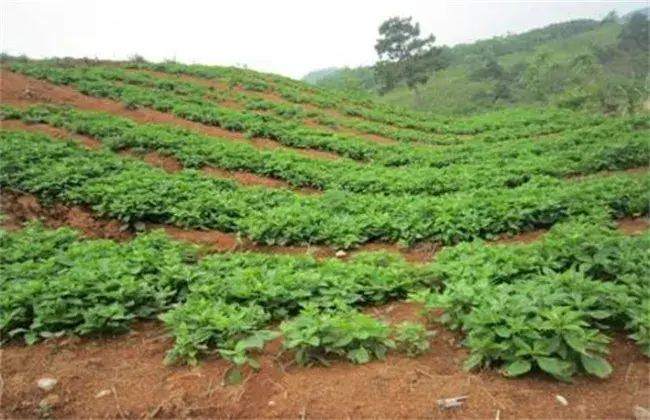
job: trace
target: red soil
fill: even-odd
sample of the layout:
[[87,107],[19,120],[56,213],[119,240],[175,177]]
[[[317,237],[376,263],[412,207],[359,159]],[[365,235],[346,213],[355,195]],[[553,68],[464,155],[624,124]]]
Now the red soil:
[[359,131],[350,131],[354,134],[362,137],[368,140],[382,144],[386,144],[390,145],[399,144],[399,142],[395,140],[375,134],[368,133],[364,133]]
[[133,110],[126,109],[123,104],[109,99],[90,97],[70,88],[56,85],[47,82],[4,70],[0,70],[0,98],[3,104],[13,106],[21,107],[39,103],[48,103],[79,108],[84,110],[101,111],[129,118],[140,123],[149,123],[168,124],[191,129],[207,135],[233,141],[249,142],[262,149],[286,149],[309,157],[337,159],[341,156],[332,153],[299,149],[288,147],[268,139],[257,139],[249,140],[241,133],[226,130],[218,127],[201,124],[150,109],[144,108]]
[[537,229],[539,230],[535,230],[515,235],[503,235],[489,242],[499,244],[524,244],[532,242],[542,238],[541,237],[548,231],[541,229]]
[[595,175],[599,176],[603,176],[614,175],[620,173],[637,174],[648,173],[650,170],[650,166],[646,165],[644,166],[627,169],[622,171],[616,171],[606,170],[600,171],[594,174],[582,175],[577,175],[566,177],[564,178],[571,182],[580,181],[586,178],[591,177]]
[[[303,194],[321,194],[319,190],[307,188],[296,188],[281,180],[262,176],[242,171],[232,172],[207,166],[201,169],[207,174],[217,176],[223,178],[231,179],[244,186],[259,186],[271,188],[287,188]],[[33,132],[43,132],[51,135],[54,139],[64,141],[71,139],[81,144],[90,149],[101,149],[103,146],[101,142],[92,138],[87,136],[77,135],[67,130],[61,129],[44,124],[28,124],[21,121],[11,120],[6,121],[0,121],[0,128],[12,129],[16,129]],[[181,164],[175,159],[169,156],[165,156],[153,151],[140,156],[131,150],[122,150],[118,154],[125,156],[142,158],[147,163],[170,173],[178,172],[183,169]]]
[[[226,386],[222,384],[228,365],[224,360],[204,360],[198,367],[165,366],[163,360],[172,343],[159,323],[138,323],[130,333],[114,337],[58,339],[28,347],[13,342],[3,349],[2,375],[5,388],[0,414],[4,418],[38,417],[38,402],[45,398],[52,402],[52,415],[57,418],[337,418],[546,418],[631,418],[634,405],[647,406],[650,399],[650,365],[635,345],[621,336],[615,337],[608,358],[614,367],[613,375],[605,381],[578,376],[574,384],[563,384],[539,375],[532,375],[519,379],[505,379],[495,369],[469,374],[460,367],[468,353],[457,346],[458,336],[439,326],[433,326],[439,333],[431,340],[431,351],[415,360],[399,355],[389,355],[386,361],[378,361],[359,366],[344,362],[335,362],[329,367],[299,368],[290,364],[291,354],[276,357],[279,345],[268,346],[260,356],[262,371],[248,375],[242,385]],[[390,322],[420,319],[413,305],[395,303],[367,311]],[[468,395],[465,405],[455,410],[441,410],[436,403],[437,399],[461,396]],[[36,381],[44,376],[58,379],[55,389],[47,394],[37,388]],[[566,407],[557,402],[556,395],[562,395],[569,403]]]
[[240,184],[246,186],[260,186],[270,188],[274,188],[289,189],[299,193],[314,195],[321,194],[322,191],[315,189],[294,187],[284,181],[279,179],[261,176],[253,173],[240,171],[231,172],[212,167],[206,166],[202,170],[206,173],[215,175],[221,177],[233,179]]
[[119,221],[100,218],[80,206],[66,206],[57,202],[51,206],[44,206],[38,199],[31,195],[19,193],[4,189],[0,195],[0,208],[5,218],[2,224],[5,229],[12,230],[17,229],[26,221],[34,219],[41,219],[46,226],[51,228],[68,227],[81,231],[86,238],[103,238],[115,240],[123,240],[132,238],[132,234],[124,229]]
[[[219,91],[233,91],[260,98],[273,102],[280,103],[293,104],[290,101],[278,94],[271,92],[260,92],[247,90],[241,86],[232,87],[226,83],[218,81],[215,79],[208,79],[186,75],[174,75],[167,73],[157,71],[139,70],[130,70],[130,71],[148,75],[159,78],[164,78],[193,83],[215,88]],[[363,132],[349,128],[342,128],[336,131],[353,134],[371,141],[383,144],[399,144],[396,140],[373,134]],[[335,117],[360,121],[366,121],[360,118],[348,116],[332,109],[327,109],[327,114]],[[305,126],[330,131],[335,131],[328,127],[317,123],[310,119],[303,119]],[[242,104],[235,101],[228,100],[219,102],[220,105],[236,109],[242,109]],[[300,106],[304,111],[320,110],[324,109],[311,104],[299,103],[294,105]]]
[[642,233],[650,228],[650,219],[646,218],[625,218],[617,221],[617,225],[620,230],[624,233],[628,235],[637,235]]
[[90,149],[97,150],[103,147],[102,143],[99,141],[86,136],[77,135],[67,130],[61,129],[45,124],[27,124],[21,121],[13,120],[7,120],[3,121],[0,121],[0,129],[14,129],[31,132],[40,132],[45,133],[57,140],[66,141],[71,139],[81,144]]

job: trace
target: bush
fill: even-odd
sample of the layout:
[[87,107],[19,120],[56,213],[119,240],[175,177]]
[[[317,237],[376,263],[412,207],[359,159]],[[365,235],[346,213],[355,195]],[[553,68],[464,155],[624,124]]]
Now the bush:
[[349,309],[336,312],[321,312],[314,306],[306,306],[299,316],[290,321],[283,322],[280,328],[284,339],[284,348],[295,352],[295,361],[302,366],[309,366],[317,362],[327,365],[329,356],[345,357],[355,363],[361,364],[366,363],[374,358],[383,359],[388,349],[396,347],[394,343],[389,337],[391,330],[387,323]]

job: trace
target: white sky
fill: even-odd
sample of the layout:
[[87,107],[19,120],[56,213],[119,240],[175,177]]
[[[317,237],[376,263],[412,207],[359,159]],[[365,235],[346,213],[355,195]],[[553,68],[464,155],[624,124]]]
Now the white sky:
[[541,2],[519,1],[345,0],[206,0],[202,1],[92,0],[0,0],[0,50],[14,55],[25,54],[35,58],[56,56],[91,57],[122,59],[136,53],[155,61],[174,57],[180,62],[225,65],[246,64],[251,68],[299,78],[311,70],[333,66],[372,64],[376,58],[374,47],[378,27],[383,20],[392,16],[413,16],[425,33],[433,32],[441,44],[451,45],[504,34],[509,31],[515,33],[556,22],[579,18],[601,18],[612,9],[622,14],[649,4],[649,0],[584,2],[572,1]]

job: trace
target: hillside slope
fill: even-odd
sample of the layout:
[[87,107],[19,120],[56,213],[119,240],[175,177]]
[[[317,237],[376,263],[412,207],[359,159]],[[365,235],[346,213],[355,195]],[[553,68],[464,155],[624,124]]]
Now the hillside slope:
[[[273,75],[233,68],[162,63],[54,59],[9,61],[0,68],[0,222],[0,335],[11,340],[3,348],[5,394],[0,415],[9,418],[188,418],[401,418],[440,417],[435,401],[465,394],[470,402],[455,411],[466,418],[518,417],[535,418],[627,418],[632,407],[647,402],[649,334],[647,280],[650,276],[648,223],[650,179],[647,156],[650,121],[642,116],[591,115],[551,107],[506,109],[471,117],[445,118],[377,102],[365,95],[344,93]],[[44,375],[60,383],[47,394],[35,386]],[[568,407],[554,402],[558,394],[571,401]]]
[[[413,93],[403,85],[388,93],[382,99],[387,102],[448,115],[468,114],[512,106],[555,103],[569,108],[603,112],[628,112],[639,107],[644,98],[644,84],[649,56],[647,51],[624,52],[620,49],[618,37],[630,16],[625,19],[597,21],[579,20],[552,25],[520,34],[494,38],[456,46],[449,50],[451,64],[447,69],[437,72],[421,90],[421,100],[416,102]],[[372,91],[376,89],[372,67],[342,69],[321,79],[317,83],[323,86]],[[485,68],[490,65],[500,72],[497,81],[493,75],[485,74]]]

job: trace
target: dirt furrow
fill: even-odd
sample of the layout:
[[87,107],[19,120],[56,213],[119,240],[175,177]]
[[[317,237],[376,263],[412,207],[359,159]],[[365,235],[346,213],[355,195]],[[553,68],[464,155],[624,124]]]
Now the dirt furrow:
[[[462,337],[437,324],[429,352],[416,359],[390,353],[385,361],[375,361],[362,366],[335,361],[328,367],[301,368],[290,366],[291,354],[277,355],[281,348],[280,339],[258,354],[262,370],[248,374],[242,385],[225,387],[222,382],[230,363],[222,358],[208,358],[195,367],[164,365],[165,354],[173,345],[173,339],[167,336],[164,326],[157,322],[137,322],[129,333],[86,338],[70,337],[49,340],[29,347],[16,342],[5,346],[3,359],[5,388],[4,403],[0,410],[8,418],[37,418],[39,413],[38,407],[45,394],[36,387],[36,381],[45,376],[56,378],[60,382],[47,398],[52,404],[52,417],[61,418],[393,418],[505,418],[573,419],[584,418],[631,418],[634,405],[646,405],[650,397],[650,365],[635,345],[621,334],[615,335],[609,347],[612,351],[607,357],[614,368],[611,378],[599,381],[579,375],[571,385],[533,375],[515,379],[503,377],[496,369],[485,369],[475,373],[467,373],[461,366],[469,353],[457,343]],[[394,302],[383,306],[369,309],[369,313],[393,324],[404,321],[426,322],[417,305]],[[452,412],[438,408],[436,399],[468,395],[466,404]],[[570,403],[566,406],[557,403],[556,395],[561,395]]]
[[[41,219],[46,226],[53,228],[65,226],[80,230],[87,238],[104,238],[116,240],[132,239],[134,233],[130,231],[119,221],[100,217],[88,209],[81,206],[68,206],[58,202],[50,206],[43,205],[34,195],[6,189],[0,196],[0,208],[5,216],[3,226],[10,230],[17,229],[23,222],[33,219]],[[248,240],[241,240],[234,234],[213,230],[205,231],[158,224],[146,224],[146,230],[161,229],[177,240],[206,246],[213,252],[246,251],[273,254],[287,254],[292,255],[311,254],[318,259],[334,258],[338,249],[322,246],[276,246],[260,245]],[[403,250],[392,244],[371,243],[346,253],[342,260],[358,253],[380,251],[386,251],[401,254],[407,261],[415,263],[427,263],[439,247],[434,244],[421,244],[409,250]]]
[[[36,218],[41,219],[46,226],[53,228],[65,226],[80,230],[87,238],[104,238],[116,240],[132,239],[134,233],[130,231],[119,221],[100,217],[82,206],[68,206],[61,203],[45,206],[33,195],[6,189],[0,196],[0,208],[5,216],[3,226],[7,229],[17,229],[24,222]],[[319,259],[334,258],[338,249],[324,246],[273,246],[257,244],[249,240],[241,240],[234,234],[213,230],[205,231],[158,224],[146,224],[146,230],[162,229],[169,235],[177,240],[205,246],[214,252],[242,252],[247,251],[271,254],[303,255],[310,254]],[[401,255],[408,263],[429,263],[443,247],[438,243],[422,242],[409,249],[402,249],[394,244],[382,243],[367,243],[338,257],[345,260],[356,254],[368,252],[385,251]],[[487,242],[493,244],[524,244],[539,240],[546,233],[543,229],[514,235],[507,235]],[[619,229],[626,234],[631,235],[640,234],[650,227],[649,218],[624,218],[616,222]]]
[[80,109],[105,112],[129,118],[140,123],[148,123],[167,124],[191,129],[206,135],[232,141],[250,143],[261,149],[283,149],[312,158],[327,159],[333,160],[342,158],[339,154],[310,149],[301,149],[288,147],[270,139],[257,138],[250,140],[240,133],[191,121],[147,108],[139,108],[134,110],[126,109],[122,103],[108,99],[87,96],[71,88],[58,85],[2,69],[0,73],[0,101],[6,105],[21,107],[42,103],[74,107]]
[[[326,114],[333,117],[356,121],[368,122],[360,118],[356,118],[348,116],[330,108],[320,108],[311,104],[299,103],[293,103],[280,95],[270,92],[263,92],[247,90],[242,85],[232,86],[226,83],[213,79],[207,79],[186,75],[172,74],[158,71],[142,70],[128,70],[131,72],[148,75],[157,78],[164,78],[201,85],[214,88],[218,91],[230,91],[242,93],[258,98],[262,98],[271,102],[296,105],[301,107],[305,111],[310,111],[317,110],[322,111],[327,110]],[[370,141],[382,144],[392,145],[399,144],[397,140],[347,127],[341,127],[335,132],[351,134]],[[304,118],[304,122],[306,126],[323,130],[332,131],[329,127],[318,123],[308,118]],[[237,109],[243,108],[243,104],[232,100],[220,101],[220,105]]]
[[[230,179],[243,186],[258,186],[268,188],[274,188],[289,189],[298,193],[312,195],[323,193],[318,189],[294,187],[282,180],[258,175],[253,173],[242,171],[229,171],[209,166],[205,166],[200,170],[206,174],[222,178]],[[40,132],[48,134],[54,139],[62,141],[73,140],[90,149],[96,150],[104,148],[102,143],[94,138],[75,134],[67,130],[58,128],[45,124],[28,124],[21,121],[9,120],[0,122],[0,129],[17,129],[32,132]],[[120,150],[119,154],[123,156],[135,157],[143,160],[150,165],[155,166],[167,172],[172,173],[181,171],[183,167],[177,160],[170,156],[165,156],[153,151],[141,155],[131,150]]]

